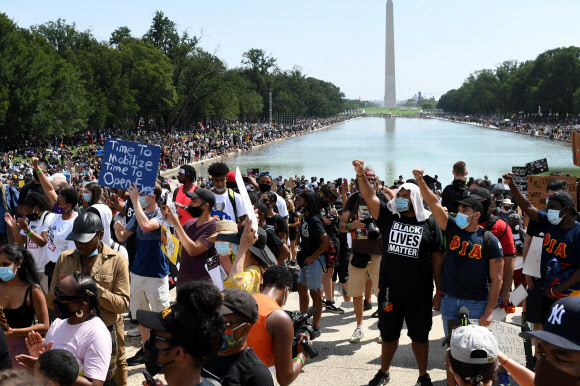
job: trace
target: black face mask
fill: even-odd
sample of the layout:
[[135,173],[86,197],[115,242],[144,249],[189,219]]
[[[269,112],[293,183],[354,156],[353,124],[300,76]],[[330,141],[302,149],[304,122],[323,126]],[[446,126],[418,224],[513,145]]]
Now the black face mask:
[[226,188],[229,189],[237,189],[237,183],[235,182],[226,182]]
[[58,319],[67,319],[73,316],[76,313],[69,309],[68,304],[64,304],[59,301],[55,298],[53,302],[54,311]]
[[307,208],[307,207],[303,205],[303,207],[302,205],[299,209],[298,207],[298,211],[300,214],[304,214]]
[[149,338],[144,345],[144,353],[146,370],[153,376],[157,375],[164,367],[174,362],[173,360],[163,365],[159,364],[158,360],[161,352],[173,348],[173,347],[168,348],[163,350],[157,347]]
[[203,210],[201,207],[201,206],[196,207],[188,206],[187,210],[190,215],[195,218],[196,218],[202,215],[203,211]]
[[34,221],[38,220],[39,215],[34,213],[29,213],[31,214],[27,214],[26,216],[29,221]]
[[270,191],[271,191],[272,186],[269,184],[259,184],[259,188],[262,193],[264,193]]
[[557,368],[553,365],[546,359],[540,355],[537,361],[535,369],[535,374],[534,385],[543,386],[553,385],[555,380],[557,380],[557,384],[563,386],[575,386],[580,385],[579,379],[569,374],[564,372]]

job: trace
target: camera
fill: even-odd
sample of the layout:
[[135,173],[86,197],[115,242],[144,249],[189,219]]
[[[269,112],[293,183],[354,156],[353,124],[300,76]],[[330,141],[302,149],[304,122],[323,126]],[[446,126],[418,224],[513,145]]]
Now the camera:
[[305,314],[298,311],[286,311],[286,312],[292,320],[294,331],[294,337],[292,347],[292,356],[296,358],[297,352],[297,345],[301,343],[311,358],[318,356],[318,352],[314,346],[309,342],[303,339],[300,335],[302,334],[309,337],[312,339],[314,335],[314,326],[308,321],[317,311],[316,307],[310,307]]
[[361,218],[361,220],[366,226],[366,231],[367,235],[370,240],[379,240],[382,236],[376,225],[376,223],[373,218],[373,217],[369,215],[366,215]]

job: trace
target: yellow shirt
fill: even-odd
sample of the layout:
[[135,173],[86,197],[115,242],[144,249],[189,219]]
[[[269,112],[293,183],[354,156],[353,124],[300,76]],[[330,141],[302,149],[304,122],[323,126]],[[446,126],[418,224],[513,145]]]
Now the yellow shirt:
[[242,272],[232,277],[228,278],[224,281],[224,288],[235,288],[240,289],[247,292],[251,294],[259,293],[262,280],[262,276],[264,269],[256,265],[251,265],[243,270]]

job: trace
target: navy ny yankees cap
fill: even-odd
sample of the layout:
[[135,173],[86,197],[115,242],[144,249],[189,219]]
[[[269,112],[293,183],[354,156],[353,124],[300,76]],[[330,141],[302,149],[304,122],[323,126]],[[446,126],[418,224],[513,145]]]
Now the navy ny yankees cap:
[[573,351],[580,351],[580,329],[577,328],[580,324],[580,297],[566,297],[555,302],[552,307],[550,315],[546,321],[543,330],[532,331],[521,333],[520,336],[526,338],[536,338],[560,348]]

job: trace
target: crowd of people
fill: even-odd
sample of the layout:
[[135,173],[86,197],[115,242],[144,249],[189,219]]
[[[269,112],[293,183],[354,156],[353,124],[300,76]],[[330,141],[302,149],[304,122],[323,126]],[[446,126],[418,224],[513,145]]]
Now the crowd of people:
[[580,119],[576,117],[570,117],[555,115],[544,115],[540,114],[534,115],[513,115],[495,114],[491,115],[477,114],[468,115],[448,114],[444,114],[440,117],[456,122],[475,123],[480,125],[518,133],[539,136],[545,138],[553,139],[570,142],[572,138],[572,132],[580,128]]
[[[60,158],[79,144],[57,145],[50,151],[34,145],[22,174],[32,176],[23,186],[11,183],[1,184],[0,222],[0,367],[9,371],[0,373],[0,380],[30,376],[29,384],[127,385],[128,368],[144,364],[151,384],[159,384],[152,378],[161,373],[168,385],[268,385],[293,383],[313,353],[311,342],[326,332],[322,312],[345,314],[334,299],[337,284],[345,301],[352,301],[356,323],[348,342],[359,345],[365,334],[364,310],[373,309],[374,292],[381,347],[381,365],[368,385],[387,385],[404,324],[410,338],[418,372],[417,385],[432,385],[428,372],[429,338],[435,311],[440,312],[449,345],[446,367],[448,385],[509,385],[509,374],[521,385],[550,385],[555,376],[573,385],[580,376],[580,332],[574,327],[580,319],[580,226],[574,200],[563,180],[554,180],[546,187],[547,208],[536,209],[513,183],[513,175],[507,172],[496,185],[487,178],[469,178],[465,161],[453,164],[452,183],[444,187],[422,169],[413,169],[411,178],[386,185],[363,160],[353,160],[353,174],[336,179],[275,176],[268,171],[242,176],[245,187],[237,186],[235,174],[224,161],[210,164],[207,179],[199,178],[190,158],[177,158],[170,166],[178,166],[178,186],[172,186],[160,175],[151,195],[143,194],[135,183],[123,190],[98,185],[99,147],[81,149],[87,174],[65,173]],[[498,344],[486,327],[494,321],[494,309],[523,306],[521,325],[531,323],[534,330],[523,335],[536,340],[535,372],[521,366],[498,350]],[[312,313],[312,319],[296,332],[292,317],[283,309],[292,290],[298,293],[300,313]],[[538,277],[523,274],[522,266],[516,266],[516,256],[526,257],[532,252],[542,256]],[[241,142],[255,144],[284,135],[276,129],[256,129],[261,135]],[[510,291],[521,284],[527,288],[528,296],[523,304],[512,304]],[[129,359],[126,354],[126,336],[140,337],[140,349]],[[248,133],[223,130],[226,149]],[[455,328],[464,306],[477,324]],[[305,122],[300,132],[332,121]],[[125,331],[125,318],[136,320],[138,327]],[[239,189],[246,190],[252,207],[247,206]],[[11,158],[22,154],[22,149],[11,148]],[[14,169],[14,157],[1,167]]]

